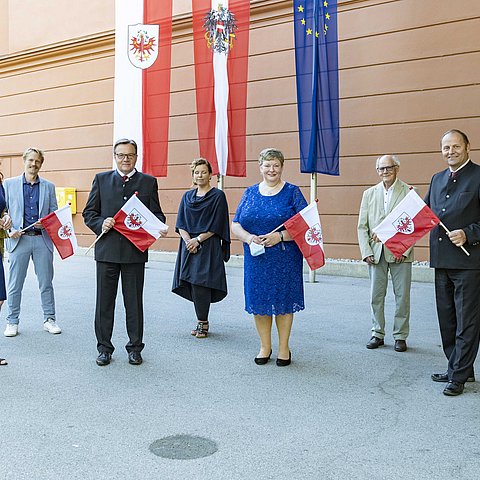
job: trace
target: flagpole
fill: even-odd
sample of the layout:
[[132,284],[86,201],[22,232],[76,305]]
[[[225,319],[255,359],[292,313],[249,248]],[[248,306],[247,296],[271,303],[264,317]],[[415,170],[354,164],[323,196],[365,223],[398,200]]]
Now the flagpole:
[[224,176],[219,173],[217,176],[217,188],[222,191],[224,190]]
[[103,230],[102,232],[96,239],[87,249],[85,252],[85,255],[89,254],[88,253],[93,247],[100,239],[103,235],[109,231],[110,230]]
[[[440,225],[443,227],[447,234],[449,234],[451,233],[447,227],[441,222],[440,221]],[[464,253],[468,256],[470,256],[470,253],[462,246],[459,247],[464,251]]]
[[[312,171],[311,175],[310,188],[310,203],[315,202],[317,198],[317,173]],[[309,283],[315,283],[316,279],[316,271],[311,269],[310,268],[309,275]]]

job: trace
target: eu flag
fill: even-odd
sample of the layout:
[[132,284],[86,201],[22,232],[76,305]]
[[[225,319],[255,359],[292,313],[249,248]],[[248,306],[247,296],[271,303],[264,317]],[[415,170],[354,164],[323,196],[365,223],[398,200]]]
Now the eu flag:
[[337,7],[337,0],[294,0],[294,20],[295,42],[296,77],[300,146],[300,160],[301,172],[306,173],[315,172],[339,176],[339,109],[338,64]]

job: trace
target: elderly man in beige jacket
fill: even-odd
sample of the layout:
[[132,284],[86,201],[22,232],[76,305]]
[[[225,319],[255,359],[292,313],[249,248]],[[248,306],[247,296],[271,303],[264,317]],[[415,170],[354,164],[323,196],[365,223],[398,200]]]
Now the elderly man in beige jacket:
[[408,194],[410,187],[397,177],[400,166],[400,160],[394,155],[383,155],[376,160],[376,170],[381,179],[380,183],[366,190],[363,194],[359,215],[358,228],[358,237],[362,260],[368,264],[369,274],[371,282],[371,293],[370,297],[372,317],[372,337],[366,345],[368,349],[375,349],[384,344],[385,330],[385,314],[384,309],[388,280],[388,272],[391,275],[396,304],[393,331],[393,336],[395,340],[395,351],[402,352],[407,350],[406,338],[409,332],[410,302],[411,274],[413,255],[413,248],[406,251],[402,257],[397,258],[382,244],[377,239],[373,231],[402,199]]

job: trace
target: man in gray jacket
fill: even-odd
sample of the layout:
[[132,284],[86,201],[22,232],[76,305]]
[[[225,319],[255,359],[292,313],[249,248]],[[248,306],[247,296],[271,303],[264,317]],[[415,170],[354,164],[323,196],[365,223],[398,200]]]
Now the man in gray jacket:
[[376,170],[381,179],[380,183],[370,188],[363,193],[358,222],[358,237],[362,260],[368,264],[371,287],[372,337],[366,345],[368,349],[375,349],[384,344],[385,330],[385,320],[384,307],[388,281],[388,272],[391,275],[396,304],[393,332],[395,343],[395,351],[402,352],[407,350],[406,338],[409,332],[410,302],[411,274],[413,255],[413,248],[408,249],[400,258],[396,258],[383,244],[379,243],[373,231],[409,192],[410,187],[397,177],[400,166],[400,160],[394,155],[385,155],[378,158],[376,162]]

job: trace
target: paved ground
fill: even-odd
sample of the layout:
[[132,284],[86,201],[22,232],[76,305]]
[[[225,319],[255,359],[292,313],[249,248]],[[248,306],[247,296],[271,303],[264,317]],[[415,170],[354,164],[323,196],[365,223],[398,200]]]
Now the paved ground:
[[[431,283],[413,284],[411,333],[408,353],[395,353],[390,335],[384,348],[369,352],[364,346],[369,337],[368,279],[320,276],[317,284],[306,284],[307,309],[296,316],[292,339],[293,363],[289,368],[277,368],[274,362],[260,368],[252,362],[258,347],[253,322],[243,310],[242,270],[229,269],[229,297],[213,307],[211,318],[212,335],[206,340],[196,340],[188,334],[194,325],[192,305],[170,293],[172,264],[151,261],[148,268],[145,297],[146,321],[144,364],[139,367],[129,366],[123,346],[126,342],[121,306],[113,340],[117,347],[111,366],[98,368],[92,322],[94,307],[94,263],[91,258],[79,257],[57,262],[55,282],[59,323],[65,331],[56,337],[42,331],[38,291],[31,271],[24,290],[23,314],[18,338],[0,338],[0,352],[11,364],[0,368],[0,397],[3,410],[0,421],[0,480],[148,479],[251,480],[276,479],[396,479],[479,478],[480,452],[479,383],[468,384],[464,395],[452,399],[441,394],[442,385],[430,382],[430,372],[444,369],[446,363],[441,352]],[[217,443],[218,451],[209,457],[191,460],[173,460],[155,456],[148,448],[154,441],[173,435],[193,435],[207,438]],[[387,311],[392,312],[391,292]]]

